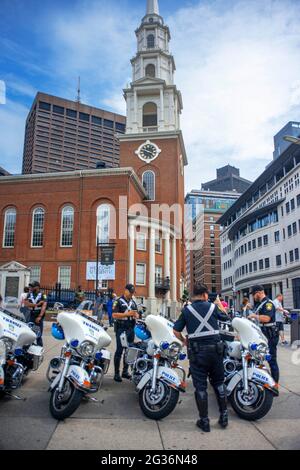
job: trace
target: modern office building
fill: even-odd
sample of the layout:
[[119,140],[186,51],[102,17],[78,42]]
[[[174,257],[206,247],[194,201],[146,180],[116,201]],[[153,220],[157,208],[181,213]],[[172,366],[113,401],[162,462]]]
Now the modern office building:
[[291,308],[300,308],[300,158],[300,145],[292,144],[277,157],[250,187],[228,210],[218,221],[224,228],[221,237],[222,271],[222,292],[229,299],[233,299],[233,292],[237,297],[238,306],[244,295],[248,296],[251,286],[258,283],[264,285],[268,295],[274,298],[277,293],[283,293],[286,307]]
[[190,216],[190,221],[193,225],[193,230],[195,237],[192,245],[187,241],[186,262],[186,278],[188,290],[191,292],[195,283],[202,283],[206,284],[212,293],[221,292],[221,266],[220,243],[220,234],[221,228],[217,221],[240,196],[237,192],[198,191],[194,190],[186,196],[186,202]]
[[300,122],[291,121],[285,125],[274,137],[274,148],[273,159],[274,159],[278,158],[281,154],[283,152],[289,147],[290,143],[290,142],[284,140],[284,136],[300,137]]
[[251,182],[245,179],[240,176],[240,170],[230,165],[227,165],[217,170],[217,177],[215,180],[202,184],[202,190],[215,191],[223,192],[226,191],[235,191],[240,194],[241,194],[247,190],[251,184]]
[[38,93],[33,103],[26,122],[23,162],[23,174],[58,172],[77,170],[93,169],[97,167],[97,162],[102,161],[109,168],[119,167],[120,147],[116,134],[125,134],[126,117],[77,102],[64,99],[42,93]]
[[8,176],[10,173],[5,170],[4,168],[0,167],[0,177],[3,176]]

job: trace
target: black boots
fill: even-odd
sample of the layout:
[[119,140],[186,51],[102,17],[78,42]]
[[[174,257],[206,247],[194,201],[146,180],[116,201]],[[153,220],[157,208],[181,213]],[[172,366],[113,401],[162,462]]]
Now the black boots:
[[114,381],[118,382],[122,382],[122,379],[120,375],[120,358],[116,358],[115,356],[114,361],[115,373],[114,377]]
[[195,394],[196,403],[198,408],[200,419],[196,423],[199,428],[203,431],[207,433],[210,432],[210,422],[208,416],[208,396],[206,391],[196,391]]
[[225,429],[228,425],[228,420],[227,401],[226,388],[223,384],[219,386],[214,388],[218,403],[219,407],[220,414],[219,423],[221,427]]

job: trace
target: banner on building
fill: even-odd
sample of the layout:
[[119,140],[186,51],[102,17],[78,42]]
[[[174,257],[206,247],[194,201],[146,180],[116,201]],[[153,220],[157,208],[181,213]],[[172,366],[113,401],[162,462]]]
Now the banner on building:
[[[106,266],[100,263],[98,265],[98,280],[101,281],[108,281],[115,280],[115,272],[116,268],[115,263],[111,265]],[[96,280],[97,272],[97,263],[95,262],[87,262],[86,276],[86,280],[91,280],[95,281]]]

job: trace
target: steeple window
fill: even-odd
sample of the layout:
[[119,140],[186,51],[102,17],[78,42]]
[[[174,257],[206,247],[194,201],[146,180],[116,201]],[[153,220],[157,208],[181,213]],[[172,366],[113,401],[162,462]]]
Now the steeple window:
[[145,74],[148,78],[149,77],[155,78],[156,75],[156,71],[155,66],[154,64],[148,64],[146,67]]
[[157,106],[155,103],[149,102],[144,105],[143,110],[143,127],[153,127],[157,126],[158,121],[157,114]]
[[147,48],[149,49],[153,49],[155,46],[155,36],[153,34],[149,34],[147,37]]

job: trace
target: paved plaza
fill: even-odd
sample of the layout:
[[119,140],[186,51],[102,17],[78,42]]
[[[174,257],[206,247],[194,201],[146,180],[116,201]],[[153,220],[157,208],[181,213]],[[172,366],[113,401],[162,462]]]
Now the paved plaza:
[[[0,449],[72,449],[117,450],[193,450],[226,449],[230,450],[243,449],[300,449],[300,365],[291,364],[292,350],[288,347],[279,347],[279,360],[282,374],[280,397],[275,399],[272,410],[263,420],[253,423],[241,421],[230,408],[230,427],[225,431],[220,429],[217,423],[218,411],[212,392],[210,390],[210,402],[212,429],[211,434],[204,434],[195,427],[197,416],[191,381],[189,379],[187,393],[181,396],[180,403],[172,415],[160,422],[156,422],[146,419],[139,408],[138,397],[132,384],[126,381],[119,385],[113,381],[113,369],[111,365],[103,387],[97,395],[99,403],[83,402],[73,417],[60,423],[52,418],[49,411],[49,402],[48,385],[45,375],[49,360],[59,353],[61,344],[52,338],[50,331],[51,324],[47,323],[45,335],[45,360],[40,370],[29,375],[22,389],[18,392],[26,401],[18,401],[11,399],[5,399],[0,402]],[[114,351],[114,340],[110,349]],[[113,337],[113,331],[110,327],[109,332]]]

